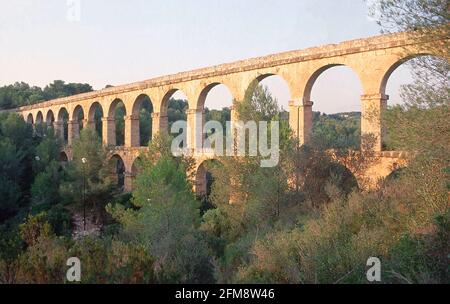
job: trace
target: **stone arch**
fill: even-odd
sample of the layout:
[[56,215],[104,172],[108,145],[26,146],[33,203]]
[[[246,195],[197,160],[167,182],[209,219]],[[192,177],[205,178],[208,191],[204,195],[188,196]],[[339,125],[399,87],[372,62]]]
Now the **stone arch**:
[[125,102],[121,98],[117,98],[112,101],[109,107],[107,119],[109,120],[107,127],[108,128],[107,132],[108,136],[112,136],[112,140],[108,140],[108,144],[111,144],[115,146],[125,146],[125,120],[127,113]]
[[47,126],[53,126],[55,121],[55,117],[53,112],[52,110],[48,110],[47,112],[45,121]]
[[361,87],[363,87],[363,83],[359,74],[358,71],[351,66],[346,64],[340,63],[335,63],[331,64],[328,64],[321,67],[315,70],[308,79],[308,80],[305,86],[303,95],[304,103],[309,103],[311,100],[311,94],[315,83],[319,77],[321,75],[326,71],[334,67],[343,66],[347,67],[354,72],[354,74],[358,76],[358,79],[360,83]]
[[44,122],[43,113],[40,111],[38,111],[36,115],[35,123],[35,127],[36,133],[38,136],[42,136],[44,133]]
[[38,111],[36,115],[35,123],[38,124],[42,124],[44,122],[43,115],[42,111]]
[[135,100],[132,107],[131,120],[132,118],[131,127],[131,136],[137,138],[131,140],[132,146],[147,146],[149,142],[152,138],[153,132],[152,127],[152,115],[154,111],[154,107],[151,98],[146,94],[140,94]]
[[[216,88],[221,86],[227,90],[227,92],[231,98],[231,103],[229,106],[229,117],[225,120],[229,121],[231,118],[231,112],[233,104],[233,96],[228,86],[220,82],[214,82],[205,86],[202,90],[197,100],[196,109],[197,115],[194,116],[195,121],[194,125],[198,127],[197,132],[202,132],[202,143],[204,142],[208,135],[203,133],[205,124],[207,123],[207,119],[208,111],[215,111],[210,109],[207,109],[206,104],[209,93]],[[222,125],[224,134],[226,126]],[[225,107],[226,106],[222,106],[222,111]],[[222,116],[224,113],[222,112]]]
[[64,164],[68,163],[69,159],[68,156],[65,151],[61,151],[59,155],[59,161]]
[[214,82],[205,86],[202,90],[197,101],[196,108],[199,109],[204,109],[208,95],[213,89],[219,86],[221,86],[225,87],[228,91],[231,97],[233,102],[233,96],[231,91],[227,85],[223,83],[219,82]]
[[32,112],[31,114],[30,112],[27,116],[26,122],[29,124],[33,125],[34,124],[34,120]]
[[[361,97],[364,91],[364,85],[359,70],[348,64],[341,62],[330,62],[332,63],[323,64],[316,66],[310,70],[310,74],[307,75],[306,82],[301,89],[303,95],[301,100],[298,101],[298,104],[292,103],[290,106],[290,113],[291,111],[290,122],[291,128],[295,131],[301,144],[310,144],[313,137],[313,127],[314,115],[313,108],[314,102],[312,99],[312,95],[314,87],[317,83],[319,77],[327,71],[336,67],[345,67],[355,78],[360,87],[360,91],[355,93],[355,106],[359,109],[351,111],[362,112]],[[359,132],[350,139],[344,138],[340,138],[340,142],[337,147],[333,141],[324,140],[326,145],[331,145],[330,148],[339,148],[343,145],[351,145],[355,148],[359,149],[361,140],[360,132]],[[348,119],[358,119],[358,117],[350,117],[349,115]],[[359,130],[362,130],[362,123],[359,123]],[[346,106],[350,106],[347,102]],[[341,112],[346,110],[341,109]],[[338,118],[342,119],[343,117]]]
[[85,115],[83,107],[80,105],[76,105],[74,109],[70,118],[75,122],[78,122],[80,125],[80,129],[82,129],[82,125],[84,118],[85,120]]
[[181,117],[170,117],[168,109],[169,109],[171,101],[175,94],[179,93],[179,94],[183,95],[183,99],[187,101],[188,103],[187,107],[183,111],[183,113],[177,113],[182,115],[183,119],[187,118],[189,107],[189,102],[187,94],[183,90],[176,88],[170,88],[165,94],[162,100],[160,109],[159,118],[158,116],[159,121],[155,119],[154,124],[154,129],[157,128],[162,132],[169,133],[171,124]]
[[102,105],[98,102],[93,102],[90,106],[88,111],[88,115],[87,119],[90,121],[94,121],[96,112],[97,109],[101,111],[103,118],[104,112]]
[[125,185],[126,190],[132,191],[133,190],[135,186],[135,182],[137,177],[142,170],[142,157],[138,156],[132,160],[131,165],[128,172],[127,170],[127,172],[129,180],[128,181],[128,186],[126,181],[125,180],[126,186]]
[[162,99],[160,109],[160,115],[167,116],[168,114],[168,109],[170,100],[176,92],[180,91],[184,93],[183,91],[177,88],[172,88],[167,91]]
[[[293,92],[295,92],[295,87],[293,87],[292,80],[288,76],[287,72],[278,71],[262,73],[256,76],[252,77],[245,90],[244,96],[244,100],[251,100],[255,94],[255,90],[259,84],[265,87],[272,96],[277,102],[277,107],[280,112],[280,120],[288,120],[293,130],[298,130],[291,121],[293,118],[297,118],[297,111],[290,107],[290,104],[293,97]],[[287,99],[285,106],[280,102],[285,95]],[[238,118],[238,115],[235,111],[233,120]],[[278,92],[280,95],[276,96]]]
[[290,88],[289,83],[286,79],[282,74],[269,72],[270,73],[264,73],[257,76],[252,80],[246,89],[245,94],[245,99],[247,100],[251,98],[253,94],[256,87],[263,81],[271,77],[275,76],[281,79],[286,85],[289,91],[290,100],[292,97],[292,88]]
[[113,100],[109,106],[108,114],[108,118],[114,118],[116,111],[116,110],[119,105],[123,105],[125,113],[126,116],[126,109],[125,104],[123,100],[119,98],[117,98]]
[[125,163],[121,156],[117,154],[113,154],[115,155],[112,155],[109,161],[111,165],[111,171],[112,169],[111,175],[117,186],[121,191],[123,191],[125,186],[125,178],[126,170]]
[[386,92],[387,83],[388,83],[390,77],[395,70],[399,67],[405,63],[414,59],[427,56],[439,58],[443,59],[448,61],[448,59],[430,52],[419,52],[421,53],[411,54],[403,57],[395,61],[388,66],[385,73],[384,73],[380,83],[379,89],[379,93],[383,95],[384,96]]
[[137,175],[138,175],[141,170],[141,162],[142,160],[140,156],[136,157],[132,163],[131,168],[131,173],[134,179]]
[[219,160],[217,159],[207,159],[202,161],[201,161],[197,167],[195,173],[195,192],[197,196],[201,198],[209,196],[213,180],[212,182],[208,177],[208,172],[209,174],[212,172],[208,171],[208,166],[211,164],[221,164]]
[[[389,92],[395,82],[394,79],[399,80],[398,76],[404,71],[404,75],[410,79],[401,83],[402,85],[411,84],[414,80],[413,76],[414,74],[412,67],[407,64],[412,62],[410,61],[424,59],[425,61],[421,63],[418,68],[420,71],[422,64],[427,63],[426,60],[431,59],[435,60],[436,59],[441,60],[448,63],[448,57],[445,57],[440,54],[436,54],[432,52],[417,52],[398,57],[392,58],[387,62],[384,63],[378,76],[374,82],[374,86],[373,90],[378,90],[381,101],[383,102],[381,108],[386,109],[388,105],[401,104],[406,100],[401,95],[401,90],[397,89]],[[383,123],[380,131],[381,143],[381,150],[391,150],[392,148],[385,139],[390,137],[389,133],[393,131],[389,129],[387,125]],[[436,79],[430,77],[427,83],[432,84]],[[383,121],[383,111],[380,111],[380,121]],[[447,73],[446,83],[448,87],[448,75]],[[394,75],[398,71],[400,74]]]
[[100,139],[103,139],[103,125],[102,120],[104,117],[104,111],[102,105],[98,102],[93,102],[90,106],[88,111],[87,124],[86,128],[87,127],[94,129],[97,133]]
[[207,196],[207,176],[206,178],[207,171],[203,161],[197,168],[195,174],[195,192],[197,196],[198,197],[202,197]]
[[69,118],[69,114],[68,110],[65,107],[61,107],[58,112],[58,116],[56,117],[58,117],[57,121],[64,121],[62,120],[67,119]]
[[221,84],[220,82],[213,82],[205,87],[201,92],[197,101],[196,109],[204,109],[207,96],[210,91],[215,87]]
[[149,102],[153,110],[153,104],[150,97],[146,94],[140,94],[135,100],[132,107],[132,115],[135,116],[139,115],[139,112],[141,108],[143,103],[147,101]]
[[69,146],[73,143],[74,139],[78,139],[80,135],[80,131],[84,128],[85,124],[85,116],[83,107],[80,105],[76,105],[73,109],[69,114],[69,118],[67,130],[67,142]]
[[58,121],[58,126],[57,131],[59,136],[63,139],[65,143],[68,143],[68,129],[69,113],[65,107],[63,107],[59,109],[57,123]]
[[37,115],[36,113],[36,119],[35,123],[38,124],[42,124],[44,122],[43,117],[43,115],[41,111],[38,111]]

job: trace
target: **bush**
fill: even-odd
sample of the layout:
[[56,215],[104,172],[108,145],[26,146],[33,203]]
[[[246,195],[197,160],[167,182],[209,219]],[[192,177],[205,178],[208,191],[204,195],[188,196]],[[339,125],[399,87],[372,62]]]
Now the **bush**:
[[[432,178],[428,173],[435,172],[431,166],[430,172],[424,170],[420,176],[406,174],[377,192],[369,193],[354,193],[348,198],[336,199],[324,207],[319,218],[308,221],[303,229],[297,228],[270,233],[255,242],[252,248],[253,257],[248,263],[244,264],[236,274],[235,281],[240,282],[288,283],[368,283],[365,279],[365,264],[368,258],[374,256],[382,259],[383,283],[395,282],[430,283],[443,283],[449,281],[448,261],[449,243],[449,211],[444,184],[437,182],[443,179],[435,173]],[[422,178],[427,178],[427,188],[422,197],[416,195],[417,191],[423,188]],[[445,214],[436,218],[434,214]]]
[[448,263],[450,248],[450,213],[436,217],[436,225],[430,233],[419,235],[404,235],[396,245],[391,248],[385,274],[389,281],[400,283],[420,283],[424,284],[437,283],[450,283],[450,270]]
[[71,232],[72,223],[71,216],[70,212],[63,207],[60,203],[50,209],[47,213],[46,217],[49,223],[53,228],[56,235],[63,236],[70,236]]
[[101,283],[128,284],[145,283],[143,284],[155,283],[153,268],[153,259],[149,254],[144,247],[136,244],[128,244],[120,241],[112,240],[101,240],[93,238],[87,238],[75,243],[75,244],[69,251],[69,255],[79,257],[83,267],[82,282],[88,284],[93,283],[97,284]]

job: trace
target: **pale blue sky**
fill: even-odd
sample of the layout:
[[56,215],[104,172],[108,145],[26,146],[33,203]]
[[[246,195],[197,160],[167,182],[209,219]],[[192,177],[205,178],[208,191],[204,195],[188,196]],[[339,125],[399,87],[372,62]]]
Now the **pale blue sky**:
[[[88,82],[97,90],[108,84],[117,85],[196,68],[258,56],[375,35],[379,33],[379,27],[367,17],[367,6],[364,0],[197,0],[186,1],[168,0],[164,1],[144,0],[81,0],[81,17],[79,22],[68,21],[68,0],[22,0],[18,1],[0,0],[0,86],[21,80],[41,87],[58,78],[70,82]],[[331,69],[321,76],[313,91],[313,99],[316,103],[315,110],[333,112],[359,109],[360,88],[357,77],[351,71],[342,67]],[[277,78],[266,81],[281,105],[286,107],[289,98],[286,86]],[[219,88],[207,99],[207,106],[215,108],[228,104],[225,93]],[[407,81],[406,69],[395,74],[388,89],[395,101],[398,84]]]

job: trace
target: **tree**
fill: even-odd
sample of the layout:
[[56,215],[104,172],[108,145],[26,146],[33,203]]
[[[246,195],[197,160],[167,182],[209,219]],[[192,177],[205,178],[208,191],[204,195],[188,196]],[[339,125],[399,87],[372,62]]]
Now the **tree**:
[[[448,152],[450,147],[449,102],[450,98],[449,81],[449,72],[450,66],[447,59],[449,52],[449,42],[436,43],[433,52],[437,54],[442,54],[442,57],[434,57],[426,56],[417,58],[409,62],[413,76],[413,83],[403,87],[401,94],[405,105],[395,107],[386,113],[389,134],[388,143],[392,148],[418,151],[422,154],[427,153],[434,153],[434,158],[448,161]],[[378,22],[384,32],[399,31],[413,31],[422,36],[424,40],[438,40],[442,38],[445,42],[450,31],[448,1],[444,0],[378,0],[374,6],[374,16],[378,18]]]
[[[158,281],[169,283],[205,283],[212,282],[212,266],[208,254],[205,242],[197,229],[200,221],[199,203],[192,192],[192,185],[187,179],[185,162],[180,159],[174,159],[170,154],[170,140],[156,139],[151,145],[149,154],[142,156],[145,160],[141,162],[140,172],[136,179],[132,202],[134,209],[126,209],[120,205],[115,206],[109,205],[108,209],[123,226],[122,237],[126,240],[131,240],[143,245],[156,259]],[[165,144],[164,148],[156,146],[161,143]]]
[[[233,273],[237,270],[239,266],[250,258],[250,249],[254,239],[272,229],[280,219],[287,206],[286,194],[288,187],[288,179],[283,168],[284,150],[289,144],[291,134],[286,120],[280,120],[280,113],[276,99],[272,97],[267,88],[262,86],[255,86],[252,94],[248,94],[244,100],[236,103],[239,120],[245,122],[254,121],[258,124],[261,120],[270,124],[276,121],[280,124],[280,134],[272,134],[280,137],[280,164],[273,168],[261,168],[261,155],[254,157],[247,156],[241,157],[220,157],[217,164],[208,168],[214,178],[210,198],[214,207],[206,212],[203,217],[202,229],[207,235],[210,248],[217,255],[219,271],[219,282],[230,282]],[[246,134],[247,139],[250,134]]]
[[186,100],[172,99],[169,102],[167,115],[168,113],[169,133],[174,122],[182,120],[186,121],[187,119],[186,111],[188,108],[188,103]]
[[[20,232],[19,239],[23,244],[19,243],[24,249],[18,252],[13,248],[7,248],[11,253],[1,250],[0,255],[0,283],[14,283],[57,284],[66,283],[67,258],[73,256],[79,257],[82,262],[82,282],[86,284],[98,283],[133,284],[144,284],[155,283],[153,259],[145,248],[136,244],[126,243],[108,238],[101,239],[88,237],[81,240],[74,241],[64,237],[57,237],[53,232],[51,225],[46,219],[46,213],[41,213],[34,216],[28,216],[24,223],[20,225]],[[10,247],[14,246],[17,238],[8,241]],[[3,239],[0,239],[0,245],[3,249]],[[12,252],[16,254],[11,257]]]
[[2,221],[9,217],[18,209],[20,200],[22,199],[21,189],[18,182],[23,170],[21,162],[24,157],[24,154],[17,150],[15,146],[6,140],[0,140],[0,197],[2,198],[0,204],[0,221]]
[[116,108],[114,115],[115,119],[115,127],[116,145],[119,146],[123,146],[125,141],[125,120],[124,122],[125,116],[125,107],[123,103],[119,103]]
[[205,108],[205,122],[211,121],[211,120],[220,122],[221,123],[224,130],[226,129],[226,122],[231,120],[231,112],[230,108],[226,107],[225,107],[221,109],[223,110],[211,110],[207,108]]
[[34,181],[31,189],[32,197],[32,201],[34,206],[47,205],[51,206],[56,204],[60,202],[59,189],[60,180],[62,179],[61,169],[61,165],[56,161],[52,161],[46,168],[45,170],[37,175]]
[[151,141],[152,129],[152,111],[151,104],[148,108],[145,103],[144,106],[140,111],[139,114],[140,140],[140,145],[143,146],[148,146],[150,141]]
[[343,113],[328,115],[314,112],[312,136],[311,140],[315,146],[320,143],[321,146],[326,149],[353,149],[358,150],[360,147],[360,113]]
[[448,2],[447,0],[377,0],[371,8],[372,15],[377,18],[377,22],[380,26],[383,32],[402,31],[408,31],[412,30],[419,31],[426,31],[431,28],[439,26],[445,26],[448,30],[448,21],[449,17]]
[[262,121],[268,121],[272,120],[275,116],[279,114],[279,108],[276,100],[271,94],[266,86],[259,85],[256,81],[248,90],[244,101],[237,103],[237,111],[239,114],[239,119],[245,121],[253,121],[257,122]]
[[[104,215],[104,207],[111,197],[114,187],[113,170],[107,156],[107,152],[101,143],[95,131],[89,128],[86,128],[81,131],[79,139],[75,140],[73,144],[73,161],[66,166],[66,174],[67,178],[62,182],[60,189],[61,196],[67,203],[76,203],[79,207],[83,202],[83,187],[85,194],[85,202],[88,207],[92,208],[95,216],[95,221],[98,225],[102,220]],[[82,162],[85,158],[86,163]]]
[[[413,161],[405,172],[410,176],[411,180],[419,185],[426,183],[426,187],[418,186],[417,191],[423,198],[436,204],[450,187],[447,181],[450,164],[450,123],[448,118],[450,114],[449,63],[447,59],[449,52],[448,34],[450,30],[448,1],[442,0],[390,0],[379,0],[380,14],[379,23],[384,31],[399,30],[415,30],[424,35],[424,39],[445,39],[443,44],[436,43],[433,51],[437,54],[442,54],[442,58],[436,57],[425,57],[410,61],[413,74],[413,83],[403,87],[401,92],[405,103],[404,107],[395,107],[387,113],[387,121],[390,132],[391,145],[415,152]],[[429,176],[429,179],[421,179]]]
[[29,186],[32,180],[31,165],[31,159],[34,152],[34,144],[32,136],[32,129],[20,116],[14,113],[7,114],[2,112],[0,115],[0,197],[2,198],[0,202],[0,222],[12,217],[26,201],[25,195],[29,190]]
[[79,94],[93,91],[93,88],[88,84],[71,83],[67,84],[61,80],[55,80],[54,82],[48,85],[42,90],[46,100],[49,100]]
[[38,87],[30,87],[27,83],[21,82],[17,82],[13,85],[5,86],[0,88],[0,109],[8,109],[28,105],[36,103],[40,101],[44,100],[43,91]]
[[61,80],[55,80],[54,82],[48,85],[43,89],[36,86],[31,87],[29,84],[22,82],[17,82],[13,85],[5,86],[0,88],[0,109],[9,109],[33,104],[44,101],[73,95],[88,92],[90,92],[94,89],[88,84],[71,83],[67,84]]

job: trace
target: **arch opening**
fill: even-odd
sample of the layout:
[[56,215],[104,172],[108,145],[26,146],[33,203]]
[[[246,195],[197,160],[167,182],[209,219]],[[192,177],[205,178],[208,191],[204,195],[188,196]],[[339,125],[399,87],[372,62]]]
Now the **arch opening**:
[[311,141],[311,145],[322,147],[324,149],[346,149],[359,150],[361,146],[361,97],[363,94],[363,87],[360,79],[358,75],[353,69],[348,66],[340,64],[331,64],[320,68],[311,76],[305,89],[304,97],[306,102],[313,102],[312,124]]
[[39,111],[36,116],[35,126],[36,132],[37,135],[42,136],[43,136],[44,132],[44,122],[43,115],[41,111]]
[[115,146],[125,146],[125,116],[127,115],[125,106],[124,102],[120,99],[115,99],[111,104],[108,113],[108,118],[114,118],[114,125],[112,126],[115,130],[110,130],[115,136]]
[[[152,129],[153,123],[152,115],[154,111],[153,108],[153,104],[149,96],[145,94],[140,94],[137,98],[134,103],[133,107],[132,114],[135,118],[139,118],[139,124],[140,125],[136,126],[132,124],[132,128],[138,127],[139,142],[139,146],[148,146],[148,145],[152,138],[153,133]],[[135,134],[134,130],[132,130],[131,134]]]
[[26,120],[28,124],[29,124],[33,125],[34,123],[34,119],[32,113],[29,113],[27,116],[27,120]]
[[440,113],[445,113],[439,110],[442,106],[446,106],[450,97],[450,93],[448,89],[450,85],[450,64],[446,58],[428,54],[415,54],[399,60],[390,66],[383,77],[380,88],[380,93],[387,98],[386,108],[384,119],[385,122],[383,131],[383,149],[388,151],[409,149],[409,143],[401,138],[412,138],[410,134],[406,134],[404,130],[409,130],[413,129],[413,125],[409,125],[409,119],[403,120],[402,117],[407,117],[410,110],[413,109],[422,115],[428,115],[426,111],[437,111],[428,120],[426,119],[421,122],[421,133],[425,130],[433,130],[439,121],[447,120],[447,118],[441,116]]
[[51,127],[52,128],[54,127],[55,117],[52,110],[50,110],[47,112],[46,119],[46,123],[47,127]]
[[[432,66],[439,65],[445,66],[446,65],[448,66],[443,69],[448,71],[448,67],[449,63],[446,58],[435,55],[428,53],[417,53],[419,54],[410,55],[397,61],[390,66],[384,75],[381,82],[380,87],[380,93],[386,95],[388,90],[389,82],[400,81],[397,79],[402,77],[406,79],[401,80],[402,84],[406,84],[412,81],[414,72],[424,72],[423,68],[427,69]],[[398,87],[400,84],[391,84],[391,91],[393,87]],[[421,71],[414,71],[414,69],[421,69]],[[430,82],[436,79],[428,79]],[[393,76],[394,73],[398,75]]]
[[131,183],[132,183],[131,187],[134,188],[134,185],[137,177],[142,171],[142,161],[141,157],[138,156],[133,162],[132,164],[131,171]]
[[132,166],[131,171],[133,178],[134,178],[140,173],[142,169],[142,165],[141,163],[142,159],[139,157],[137,157],[133,162]]
[[[246,91],[245,98],[246,103],[250,102],[251,108],[255,109],[256,107],[258,113],[253,120],[264,120],[268,121],[276,117],[282,122],[289,122],[289,102],[291,99],[291,91],[286,81],[281,76],[274,74],[264,74],[257,77],[250,85]],[[247,109],[243,109],[243,113],[241,113],[246,119],[251,118],[244,116],[255,115],[253,114],[245,113]]]
[[215,207],[211,200],[211,195],[213,188],[215,180],[214,172],[218,172],[214,170],[220,170],[222,163],[216,159],[204,160],[197,169],[195,176],[195,192],[197,197],[201,202],[201,212],[203,213],[210,209]]
[[[215,121],[221,123],[223,133],[225,137],[226,131],[226,122],[231,120],[231,111],[233,104],[233,97],[231,92],[227,86],[223,84],[219,83],[212,83],[204,88],[199,97],[197,104],[198,109],[202,110],[202,114],[201,117],[197,117],[197,119],[201,119],[202,129],[203,131],[204,125],[210,121]],[[209,133],[203,135],[203,140],[217,131],[213,128]],[[224,142],[225,145],[225,139]]]
[[[181,134],[181,129],[179,132],[171,133],[171,129],[174,123],[178,121],[187,121],[187,110],[189,109],[189,105],[187,97],[183,91],[177,89],[173,89],[166,93],[161,106],[160,121],[160,127],[161,131],[166,132],[171,135],[175,137]],[[180,148],[183,144],[182,142]]]
[[111,170],[112,170],[111,175],[119,191],[123,191],[124,190],[125,182],[125,166],[124,162],[120,156],[116,154],[110,158]]
[[68,142],[68,128],[69,114],[66,108],[62,108],[59,110],[58,117],[58,123],[62,125],[58,126],[60,127],[60,130],[57,131],[62,133],[60,135],[64,143],[67,144]]
[[38,124],[42,124],[43,122],[43,115],[41,111],[39,111],[36,116],[36,123]]
[[84,121],[85,117],[83,108],[79,105],[77,105],[74,110],[73,113],[72,118],[73,122],[78,124],[78,131],[81,131],[84,127]]
[[233,97],[231,92],[227,86],[219,82],[215,82],[210,84],[203,89],[201,93],[197,102],[197,109],[221,110],[225,108],[231,108],[233,105]]
[[187,114],[187,109],[189,108],[188,99],[184,92],[177,89],[175,89],[168,92],[163,100],[163,105],[162,103],[161,111],[162,115],[167,115],[168,118],[169,130],[173,123],[179,120],[186,120]]
[[102,141],[103,137],[103,124],[102,120],[104,116],[103,108],[99,102],[94,102],[90,107],[88,114],[88,120],[87,127],[89,127],[94,128],[97,133],[97,134]]
[[60,152],[59,156],[59,160],[64,167],[68,162],[69,161],[66,152],[62,151],[63,152]]

